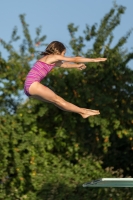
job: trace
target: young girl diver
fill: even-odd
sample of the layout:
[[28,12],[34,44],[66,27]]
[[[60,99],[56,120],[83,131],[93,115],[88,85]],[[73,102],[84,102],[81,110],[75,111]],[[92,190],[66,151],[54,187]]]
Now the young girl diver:
[[66,101],[55,93],[52,90],[45,86],[40,83],[41,80],[45,77],[46,77],[49,72],[56,66],[62,67],[65,68],[76,68],[80,70],[82,70],[86,68],[86,66],[82,63],[93,62],[97,62],[106,61],[106,58],[94,58],[74,57],[67,57],[65,56],[66,50],[65,46],[60,42],[56,41],[52,41],[47,47],[45,51],[41,53],[42,57],[42,58],[36,61],[32,68],[29,72],[26,78],[24,86],[24,91],[27,96],[42,100],[43,101],[48,102],[53,104],[57,107],[65,111],[72,112],[80,114],[83,118],[87,118],[87,117],[100,114],[99,110],[93,110],[79,107],[73,104]]

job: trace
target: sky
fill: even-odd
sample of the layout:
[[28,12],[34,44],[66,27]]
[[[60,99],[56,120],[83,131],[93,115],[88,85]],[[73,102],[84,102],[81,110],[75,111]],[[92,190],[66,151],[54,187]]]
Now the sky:
[[[74,23],[74,25],[79,27],[78,35],[82,36],[86,26],[86,24],[90,26],[96,23],[99,25],[101,21],[105,14],[109,12],[109,11],[113,6],[114,1],[110,0],[76,0],[21,0],[23,1],[17,0],[0,0],[0,39],[4,39],[7,43],[10,40],[11,34],[14,27],[17,26],[18,28],[18,32],[21,37],[22,33],[22,29],[19,17],[20,14],[25,14],[26,21],[29,25],[30,34],[34,39],[35,33],[35,29],[40,26],[42,27],[42,34],[47,36],[45,43],[49,43],[54,40],[58,40],[62,42],[67,46],[69,45],[70,37],[67,27],[69,23]],[[133,28],[133,11],[132,13],[133,5],[133,0],[116,0],[116,4],[125,6],[126,8],[125,14],[122,16],[120,25],[115,29],[114,34],[114,44],[132,28]],[[131,52],[133,45],[133,32],[125,46]],[[0,44],[0,53],[1,51],[4,57],[6,54]],[[20,49],[16,46],[16,50]],[[131,61],[131,65],[133,65]]]

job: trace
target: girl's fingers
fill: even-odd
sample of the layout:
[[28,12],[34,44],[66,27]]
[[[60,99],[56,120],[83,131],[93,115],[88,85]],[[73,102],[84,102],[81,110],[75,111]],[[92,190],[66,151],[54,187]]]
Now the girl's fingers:
[[106,58],[101,58],[102,61],[106,61],[108,59]]
[[78,68],[81,70],[85,69],[87,67],[83,64],[81,65],[80,63],[80,66]]

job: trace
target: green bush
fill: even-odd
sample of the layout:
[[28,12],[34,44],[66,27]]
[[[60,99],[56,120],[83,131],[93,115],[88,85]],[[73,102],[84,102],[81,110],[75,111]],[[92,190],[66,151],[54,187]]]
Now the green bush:
[[[0,74],[1,87],[0,100],[0,181],[1,185],[0,194],[0,199],[13,200],[35,199],[36,200],[60,200],[73,199],[86,200],[90,199],[101,200],[133,200],[133,194],[132,189],[128,188],[121,189],[111,188],[83,188],[82,183],[103,177],[133,177],[133,171],[132,165],[133,155],[133,131],[132,108],[133,102],[132,98],[133,84],[133,70],[129,69],[127,65],[129,61],[133,58],[133,52],[123,51],[123,46],[126,42],[131,32],[130,30],[124,37],[123,36],[113,48],[110,47],[113,39],[112,32],[116,26],[120,23],[120,18],[126,9],[122,6],[114,6],[110,11],[103,19],[98,29],[95,24],[91,27],[87,26],[83,37],[76,38],[75,35],[79,28],[71,24],[67,25],[71,37],[70,44],[74,55],[83,55],[87,57],[108,57],[107,63],[87,64],[87,69],[82,72],[72,70],[54,69],[47,78],[43,82],[46,86],[51,87],[58,94],[67,100],[82,107],[100,110],[102,115],[83,119],[76,114],[64,112],[60,110],[53,105],[30,99],[23,102],[21,100],[21,94],[25,77],[30,67],[30,62],[37,58],[35,46],[36,42],[43,42],[46,36],[40,36],[40,28],[36,29],[37,37],[32,41],[24,16],[20,15],[22,25],[25,39],[27,43],[21,45],[21,51],[17,53],[14,49],[12,43],[20,38],[17,35],[17,29],[13,29],[12,40],[9,44],[2,40],[1,44],[10,53],[7,62],[1,55],[0,60],[0,69],[3,73]],[[87,42],[94,38],[93,49],[83,53],[83,48]]]

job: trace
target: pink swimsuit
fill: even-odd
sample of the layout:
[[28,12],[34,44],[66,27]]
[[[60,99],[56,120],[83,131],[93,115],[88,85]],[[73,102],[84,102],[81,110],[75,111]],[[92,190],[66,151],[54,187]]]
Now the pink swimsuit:
[[37,61],[33,66],[32,69],[31,69],[26,77],[26,79],[24,85],[24,91],[27,96],[32,96],[29,93],[29,88],[33,82],[38,81],[36,82],[40,82],[55,66],[55,64],[48,64],[41,61]]

